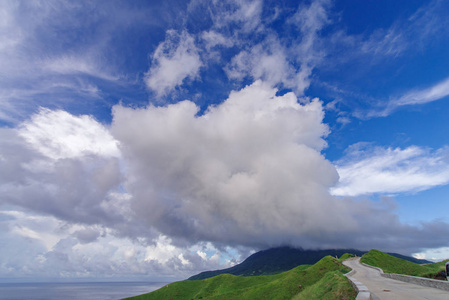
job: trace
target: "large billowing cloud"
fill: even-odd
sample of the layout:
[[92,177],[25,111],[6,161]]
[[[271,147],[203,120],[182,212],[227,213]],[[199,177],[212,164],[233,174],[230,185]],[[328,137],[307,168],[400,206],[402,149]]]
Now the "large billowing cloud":
[[[406,253],[447,246],[448,225],[438,221],[413,226],[401,223],[395,212],[395,201],[386,197],[379,202],[351,197],[374,193],[414,192],[449,182],[446,147],[433,151],[417,147],[398,149],[378,148],[360,152],[353,148],[334,167],[322,154],[329,131],[321,102],[316,99],[300,98],[310,85],[314,72],[329,54],[329,40],[341,36],[359,52],[398,56],[404,50],[399,26],[373,35],[369,40],[325,30],[331,22],[331,0],[315,0],[299,6],[296,11],[279,7],[267,10],[257,1],[191,1],[181,26],[160,27],[147,25],[160,11],[151,7],[141,11],[121,3],[103,6],[86,2],[81,5],[51,2],[43,4],[5,2],[1,10],[0,41],[0,80],[5,88],[0,91],[0,119],[19,126],[0,129],[0,238],[6,247],[0,247],[0,277],[30,276],[83,277],[172,275],[182,278],[203,270],[230,266],[238,252],[248,254],[250,250],[289,244],[309,248],[375,248]],[[135,84],[130,78],[141,78],[136,82],[155,92],[155,102],[165,98],[170,104],[140,108],[115,105],[112,126],[101,124],[93,116],[71,114],[93,112],[99,104],[110,109],[121,96],[134,98]],[[433,87],[408,93],[392,102],[386,115],[400,106],[430,102],[447,97],[447,79]],[[129,27],[161,31],[146,45],[139,35],[130,35]],[[140,56],[119,46],[132,39],[139,40]],[[107,95],[111,82],[120,87]],[[83,12],[101,11],[91,19]],[[84,109],[74,108],[67,103],[83,104]],[[140,68],[123,68],[129,61]],[[102,121],[109,111],[96,114]],[[414,24],[429,24],[426,17]],[[16,249],[27,249],[18,255]],[[233,89],[227,100],[224,95]]]
[[[9,245],[1,254],[10,255],[11,247],[21,248],[28,243],[27,258],[10,258],[3,260],[4,268],[0,272],[12,277],[29,275],[99,277],[108,274],[115,276],[148,276],[152,274],[173,275],[183,278],[199,271],[229,266],[238,253],[227,245],[244,251],[288,244],[308,248],[379,248],[390,251],[409,253],[446,245],[447,226],[440,222],[430,222],[415,226],[403,224],[394,213],[394,201],[386,199],[379,203],[330,196],[329,189],[339,182],[336,168],[321,154],[329,128],[323,123],[323,107],[317,99],[300,104],[293,92],[281,95],[267,83],[258,81],[241,90],[232,92],[226,101],[201,113],[196,105],[189,101],[163,106],[151,106],[139,109],[118,106],[114,107],[112,128],[105,127],[91,117],[72,115],[66,112],[43,109],[16,129],[0,129],[0,187],[2,211],[0,215],[0,236]],[[29,269],[20,266],[24,260]]]
[[120,165],[118,160],[119,152],[116,142],[105,128],[91,117],[86,116],[76,117],[63,111],[52,111],[43,109],[29,121],[23,123],[20,129],[0,129],[0,166],[2,170],[0,174],[0,191],[1,195],[0,204],[18,205],[42,213],[51,214],[57,217],[75,222],[92,223],[112,223],[123,219],[121,212],[117,207],[109,207],[114,200],[114,193],[118,190],[121,179]]
[[41,110],[17,129],[0,128],[0,238],[2,242],[0,272],[1,278],[34,278],[39,275],[43,278],[89,277],[103,278],[108,277],[123,278],[128,277],[151,278],[174,277],[179,279],[204,270],[230,266],[231,259],[218,259],[228,251],[224,247],[219,250],[209,244],[201,243],[189,248],[174,247],[172,240],[134,220],[135,216],[129,205],[130,195],[121,189],[124,165],[116,141],[105,127],[89,116],[75,116],[63,111]]
[[[350,199],[338,199],[330,195],[329,189],[337,183],[338,177],[335,167],[320,154],[326,144],[323,138],[328,134],[328,128],[323,122],[323,107],[317,99],[300,105],[292,92],[276,97],[276,90],[259,80],[253,84],[239,91],[231,93],[228,99],[218,106],[210,107],[203,115],[198,115],[199,108],[188,101],[161,107],[151,106],[144,109],[137,109],[115,106],[112,133],[120,142],[121,150],[128,167],[126,188],[132,196],[131,207],[138,220],[174,239],[176,243],[209,241],[219,244],[242,245],[261,248],[278,245],[290,244],[306,247],[347,247],[370,248],[375,244],[384,249],[404,250],[408,247],[417,247],[399,237],[428,230],[429,224],[419,228],[401,224],[388,202],[378,204]],[[390,242],[392,235],[398,239],[395,246]],[[377,219],[378,215],[383,215],[382,222]]]
[[52,111],[48,109],[41,109],[39,113],[34,115],[31,120],[22,124],[20,130],[19,134],[27,140],[33,147],[46,156],[53,159],[70,158],[75,158],[88,155],[98,155],[106,157],[119,157],[120,155],[117,145],[117,141],[112,137],[105,127],[89,116],[84,116],[76,117],[64,111]]
[[[109,228],[102,226],[71,223],[52,216],[39,215],[13,210],[2,210],[0,214],[0,236],[3,246],[0,250],[2,261],[0,272],[2,278],[11,278],[32,279],[39,275],[40,280],[49,279],[92,278],[138,280],[147,279],[172,281],[178,279],[183,279],[194,273],[204,270],[230,266],[234,262],[225,258],[227,249],[218,250],[209,244],[198,245],[188,248],[182,248],[174,246],[169,238],[162,236],[157,237],[152,245],[147,245],[130,240],[116,237]],[[223,255],[222,261],[218,258]]]
[[260,80],[238,92],[233,92],[225,102],[197,117],[199,108],[191,102],[186,101],[164,107],[149,106],[145,109],[136,110],[119,106],[115,107],[112,131],[121,144],[121,148],[129,169],[127,189],[133,196],[132,208],[139,216],[164,234],[194,242],[204,240],[232,244],[259,245],[280,244],[319,232],[330,233],[337,226],[343,229],[348,227],[351,220],[345,219],[344,212],[328,213],[322,209],[329,206],[338,207],[327,191],[338,179],[335,168],[319,153],[326,144],[323,139],[328,133],[328,127],[322,123],[323,111],[320,101],[316,100],[304,105],[299,104],[293,92],[278,97],[275,90]]

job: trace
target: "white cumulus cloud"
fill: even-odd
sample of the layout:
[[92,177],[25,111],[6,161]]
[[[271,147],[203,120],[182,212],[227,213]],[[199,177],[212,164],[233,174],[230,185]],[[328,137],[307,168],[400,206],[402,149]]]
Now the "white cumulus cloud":
[[[277,90],[267,83],[257,81],[239,91],[233,91],[223,103],[209,107],[202,115],[194,103],[185,101],[165,106],[150,106],[138,109],[116,106],[113,112],[112,134],[120,143],[123,158],[127,166],[125,187],[129,194],[129,206],[139,227],[134,228],[133,235],[144,236],[154,230],[172,239],[174,246],[189,247],[198,243],[210,242],[215,245],[246,246],[260,249],[287,244],[310,248],[348,248],[368,249],[375,247],[397,252],[420,251],[419,249],[445,246],[447,242],[444,237],[448,230],[438,221],[413,226],[401,223],[394,211],[395,202],[387,198],[378,203],[345,197],[334,197],[328,191],[338,183],[337,169],[320,153],[326,146],[325,138],[329,129],[323,122],[323,106],[317,99],[301,105],[293,93],[276,96]],[[381,171],[388,166],[395,170],[394,175],[414,180],[406,188],[416,188],[419,181],[429,174],[436,175],[420,185],[434,184],[447,159],[443,148],[428,156],[424,149],[391,150],[392,155],[368,155],[366,160],[358,159],[362,166],[369,158],[380,158],[371,164],[375,171]],[[363,179],[368,175],[360,168],[351,169]],[[389,193],[403,188],[398,181],[398,186],[391,186]],[[413,175],[416,165],[423,166],[421,171]],[[337,166],[340,173],[344,165],[341,161]],[[358,182],[348,187],[365,186]],[[347,182],[342,173],[340,184]],[[342,192],[334,194],[350,195]],[[409,236],[417,237],[412,241]],[[351,166],[349,158],[347,166]]]
[[344,212],[328,214],[321,208],[336,205],[335,200],[328,193],[328,188],[336,183],[338,177],[334,167],[319,153],[327,143],[322,139],[328,134],[328,127],[322,123],[323,111],[321,103],[317,100],[301,106],[293,93],[276,96],[276,90],[258,80],[252,85],[232,94],[225,102],[216,107],[212,107],[202,116],[196,116],[199,108],[191,102],[187,101],[163,107],[150,106],[145,109],[135,109],[118,106],[114,107],[113,134],[121,143],[121,149],[128,164],[127,188],[133,196],[131,205],[140,218],[166,235],[192,241],[211,241],[234,244],[280,244],[302,236],[313,235],[317,231],[330,232],[336,227],[346,228],[350,219],[344,218]]
[[296,75],[296,70],[292,67],[287,58],[286,50],[275,36],[270,36],[264,42],[253,47],[248,51],[244,50],[237,55],[233,57],[230,63],[225,69],[226,72],[229,78],[242,80],[245,76],[250,75],[252,78],[261,79],[265,82],[269,83],[273,86],[280,84],[293,89],[297,83],[295,79]]
[[193,79],[197,76],[202,64],[198,50],[195,45],[194,37],[184,31],[180,33],[174,30],[168,30],[166,40],[158,46],[154,53],[151,67],[145,77],[145,82],[148,88],[153,90],[160,96],[167,94],[176,87],[182,84],[186,78]]
[[108,157],[119,157],[120,153],[118,148],[117,141],[113,139],[109,132],[106,128],[91,117],[85,115],[77,117],[61,110],[55,111],[43,108],[41,108],[38,114],[33,115],[30,120],[23,123],[19,130],[19,134],[36,149],[46,156],[54,159],[67,158],[73,158],[85,155],[98,155]]
[[[393,200],[384,200],[380,203],[333,197],[328,190],[339,182],[336,168],[320,153],[326,146],[325,138],[329,132],[327,125],[323,123],[324,114],[321,102],[316,99],[301,105],[293,92],[281,95],[267,83],[257,81],[241,90],[232,92],[227,100],[198,114],[199,108],[189,101],[158,107],[153,105],[138,109],[115,106],[112,127],[106,127],[87,116],[75,116],[63,111],[42,110],[16,129],[2,128],[0,134],[0,237],[6,246],[0,249],[0,274],[11,277],[36,276],[91,277],[118,276],[176,276],[184,278],[200,271],[231,266],[240,253],[247,253],[251,249],[289,244],[309,248],[381,248],[390,251],[422,251],[426,248],[446,246],[447,226],[441,222],[427,222],[418,227],[402,224],[392,210]],[[404,179],[421,165],[422,174],[411,181],[433,175],[441,177],[447,165],[447,148],[433,151],[416,148],[380,151],[375,166],[398,166]],[[13,256],[14,249],[26,249],[23,255]],[[367,159],[355,160],[364,163]]]

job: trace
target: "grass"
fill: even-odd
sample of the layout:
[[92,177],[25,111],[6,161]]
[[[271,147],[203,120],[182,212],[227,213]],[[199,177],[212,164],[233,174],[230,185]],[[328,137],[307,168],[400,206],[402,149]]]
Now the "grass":
[[294,300],[322,299],[325,300],[327,299],[332,300],[337,299],[344,300],[355,299],[357,295],[356,291],[354,290],[352,286],[348,284],[348,279],[341,273],[337,271],[329,272],[321,279],[316,283],[308,287],[303,291],[292,298]]
[[312,265],[316,263],[324,257],[328,255],[335,257],[343,255],[348,252],[356,254],[360,256],[366,252],[350,249],[306,250],[288,247],[278,247],[260,251],[251,255],[241,263],[226,269],[202,272],[189,278],[188,280],[200,280],[213,277],[222,274],[230,274],[240,276],[250,276],[273,275],[290,270],[297,266],[307,264]]
[[415,276],[431,278],[438,278],[439,273],[444,270],[447,260],[442,262],[424,265],[421,265],[397,258],[377,250],[373,249],[361,257],[361,262],[369,265],[381,268],[385,273],[392,273]]
[[354,254],[346,253],[342,255],[339,259],[341,261],[343,261],[350,258],[355,257],[355,256]]
[[134,297],[127,299],[140,300],[163,299],[212,299],[216,300],[221,299],[289,299],[296,299],[354,299],[356,295],[351,285],[343,274],[350,270],[342,264],[340,260],[327,256],[314,265],[301,265],[289,271],[273,275],[244,277],[225,274],[203,280],[191,281],[183,281],[172,283],[160,289],[150,293]]

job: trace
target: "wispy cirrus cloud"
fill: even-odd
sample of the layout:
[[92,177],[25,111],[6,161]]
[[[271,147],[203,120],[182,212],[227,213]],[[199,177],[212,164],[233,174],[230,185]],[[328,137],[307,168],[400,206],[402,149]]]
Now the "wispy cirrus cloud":
[[388,101],[385,108],[378,111],[374,110],[368,113],[367,117],[381,117],[388,116],[396,110],[403,106],[420,105],[439,100],[443,100],[449,96],[449,77],[434,85],[427,88],[421,89],[416,89],[408,92],[401,96],[397,98],[393,98]]
[[[244,0],[242,1],[222,1],[214,3],[210,6],[209,5],[210,1],[203,1],[209,6],[208,10],[213,21],[213,26],[218,29],[224,29],[236,26],[241,29],[243,34],[258,32],[263,29],[262,20],[263,1],[259,0]],[[191,2],[195,4],[195,1]]]
[[[116,46],[111,43],[112,36],[117,37],[119,29],[124,25],[129,26],[129,20],[125,16],[131,17],[132,7],[119,3],[105,6],[87,1],[81,1],[76,4],[66,1],[48,1],[41,3],[20,1],[5,1],[0,4],[0,53],[0,84],[2,88],[0,95],[0,123],[17,124],[36,111],[39,106],[66,107],[80,99],[98,103],[101,99],[104,86],[113,83],[120,86],[130,84],[126,75],[118,71],[117,64],[122,60],[116,57],[117,51],[109,51]],[[132,18],[140,19],[143,15],[135,13]],[[92,12],[85,15],[86,10]],[[79,108],[82,102],[78,101]],[[148,26],[144,23],[140,26]]]
[[89,55],[80,56],[68,55],[63,55],[60,57],[54,57],[50,59],[44,60],[41,61],[41,68],[57,74],[70,75],[83,74],[109,81],[116,81],[120,79],[120,76],[112,72],[108,72],[108,67],[97,63],[101,60],[96,57],[93,57]]
[[339,183],[330,190],[332,194],[338,196],[354,196],[374,194],[392,194],[406,192],[416,192],[428,189],[436,186],[449,184],[449,149],[446,147],[433,151],[415,146],[411,146],[403,149],[397,148],[394,149],[390,148],[372,147],[368,144],[356,144],[348,150],[345,157],[335,162],[340,178]]
[[363,98],[369,98],[369,100],[376,104],[367,108],[361,109],[357,109],[352,112],[353,116],[360,119],[367,119],[379,117],[386,117],[401,109],[401,108],[422,105],[436,101],[446,100],[449,95],[449,77],[433,85],[425,88],[413,89],[399,96],[391,96],[389,100],[378,99],[364,95],[357,94],[355,95],[347,91],[337,91],[338,94],[345,96]]
[[390,102],[394,106],[413,105],[418,104],[422,104],[442,99],[449,95],[449,78],[446,79],[439,83],[430,87],[425,89],[412,91]]
[[[341,100],[341,110],[347,109],[353,117],[365,120],[371,118],[388,116],[397,110],[406,106],[423,104],[441,99],[447,96],[447,88],[448,82],[447,73],[440,72],[440,79],[430,87],[423,87],[419,75],[409,78],[410,72],[407,66],[416,64],[421,61],[423,53],[432,49],[432,44],[441,44],[449,38],[448,30],[449,24],[447,17],[449,6],[446,1],[429,1],[418,8],[411,14],[400,17],[385,26],[377,28],[368,28],[359,34],[350,34],[343,28],[338,28],[327,37],[322,45],[328,50],[331,46],[338,51],[327,51],[326,64],[320,71],[328,69],[332,75],[334,69],[341,73],[345,65],[351,68],[350,76],[344,76],[348,80],[347,84],[340,82],[338,89],[335,82],[315,82]],[[402,79],[405,75],[409,84],[414,82],[417,88],[408,87],[410,91],[399,90],[392,87],[403,85]],[[372,72],[385,75],[378,77],[378,83],[369,82]],[[390,78],[391,73],[396,74]],[[365,84],[364,88],[358,87]],[[380,90],[378,86],[384,87]],[[390,82],[399,82],[394,84]]]
[[446,36],[446,28],[449,23],[446,17],[448,6],[444,1],[434,0],[428,2],[418,9],[411,15],[407,18],[402,18],[397,20],[387,28],[380,28],[373,31],[366,38],[364,35],[356,36],[352,36],[340,37],[349,42],[357,46],[356,51],[360,51],[361,54],[367,54],[372,55],[372,59],[377,60],[381,60],[386,57],[393,57],[402,55],[408,50],[413,47],[417,50],[421,48],[429,40],[441,35]]

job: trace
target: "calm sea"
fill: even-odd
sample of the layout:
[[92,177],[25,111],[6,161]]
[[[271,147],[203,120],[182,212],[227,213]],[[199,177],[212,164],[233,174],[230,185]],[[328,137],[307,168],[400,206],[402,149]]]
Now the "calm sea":
[[63,299],[74,300],[115,300],[147,293],[158,289],[168,283],[126,282],[116,282],[100,283],[96,282],[94,283],[0,283],[0,300],[59,300]]

